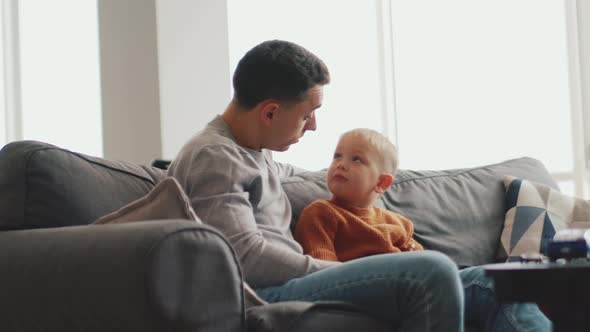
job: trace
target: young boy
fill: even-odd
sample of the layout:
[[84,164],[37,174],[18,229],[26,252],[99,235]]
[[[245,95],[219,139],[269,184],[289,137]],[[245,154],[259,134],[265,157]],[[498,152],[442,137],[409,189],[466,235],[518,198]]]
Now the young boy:
[[314,201],[302,211],[295,229],[295,238],[302,246],[305,253],[318,259],[343,262],[370,255],[408,251],[422,250],[423,246],[413,239],[413,225],[410,220],[396,213],[374,206],[375,202],[393,182],[398,163],[397,149],[385,136],[373,130],[361,128],[348,131],[341,136],[336,148],[327,176],[328,187],[333,196],[328,200],[322,199]]

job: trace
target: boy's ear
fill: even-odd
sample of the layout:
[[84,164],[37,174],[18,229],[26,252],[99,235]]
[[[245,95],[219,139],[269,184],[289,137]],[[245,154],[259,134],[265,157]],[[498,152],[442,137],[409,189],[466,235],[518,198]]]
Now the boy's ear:
[[392,175],[388,173],[383,173],[385,174],[380,175],[378,184],[377,185],[375,189],[376,192],[380,194],[384,193],[393,183],[394,179],[393,175]]
[[259,108],[260,106],[260,115],[262,123],[266,125],[266,126],[270,126],[275,115],[279,108],[279,104],[276,101],[272,100],[268,100],[260,103]]

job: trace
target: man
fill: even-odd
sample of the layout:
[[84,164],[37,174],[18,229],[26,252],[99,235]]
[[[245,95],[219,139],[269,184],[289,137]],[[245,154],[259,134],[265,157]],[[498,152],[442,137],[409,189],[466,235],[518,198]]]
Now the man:
[[291,166],[273,162],[270,151],[285,151],[308,131],[316,129],[315,112],[321,107],[323,87],[330,79],[328,69],[322,61],[303,47],[286,41],[274,40],[261,43],[252,49],[240,60],[233,78],[234,96],[222,115],[218,116],[184,146],[169,168],[169,175],[176,177],[183,186],[197,215],[206,223],[223,232],[235,249],[247,282],[255,288],[260,296],[271,302],[291,300],[340,300],[358,304],[402,331],[463,331],[464,287],[468,306],[467,313],[499,331],[549,330],[550,324],[534,305],[500,306],[494,302],[490,281],[485,278],[481,269],[470,269],[459,274],[454,263],[445,255],[430,251],[377,255],[342,263],[325,261],[306,256],[290,232],[291,207],[280,183],[280,177],[296,174],[299,170]]

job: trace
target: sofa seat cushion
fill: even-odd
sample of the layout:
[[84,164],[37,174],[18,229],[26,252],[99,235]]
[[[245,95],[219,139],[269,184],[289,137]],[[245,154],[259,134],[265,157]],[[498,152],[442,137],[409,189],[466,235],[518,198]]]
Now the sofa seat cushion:
[[383,332],[391,331],[393,327],[384,321],[371,316],[360,308],[346,302],[319,302],[285,301],[252,307],[247,310],[247,323],[249,332],[275,332],[288,331],[292,332],[325,331],[352,332],[360,331]]
[[42,228],[89,224],[98,218],[146,195],[166,174],[163,170],[121,161],[111,161],[74,152],[45,143],[34,141],[17,141],[6,145],[0,152],[0,230]]
[[[485,264],[495,262],[500,243],[499,239],[503,228],[506,208],[503,181],[504,175],[510,175],[531,180],[558,189],[557,185],[543,164],[536,159],[525,157],[479,167],[449,170],[429,170],[423,171],[399,170],[394,183],[376,204],[403,215],[413,221],[415,226],[415,238],[428,249],[444,252],[461,267]],[[303,207],[318,198],[330,197],[325,180],[325,171],[318,171],[299,175],[283,180],[282,184],[292,205],[294,225]]]

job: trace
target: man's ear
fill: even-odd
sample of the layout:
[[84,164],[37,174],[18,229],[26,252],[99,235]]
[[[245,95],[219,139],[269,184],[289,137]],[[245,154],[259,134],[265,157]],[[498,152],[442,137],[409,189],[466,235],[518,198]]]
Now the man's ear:
[[385,173],[380,175],[378,183],[375,189],[376,192],[380,194],[384,193],[392,184],[394,180],[394,176],[388,173]]
[[272,100],[267,100],[265,101],[264,101],[259,104],[260,114],[261,119],[262,123],[266,125],[266,126],[270,126],[274,117],[280,106],[276,101]]

